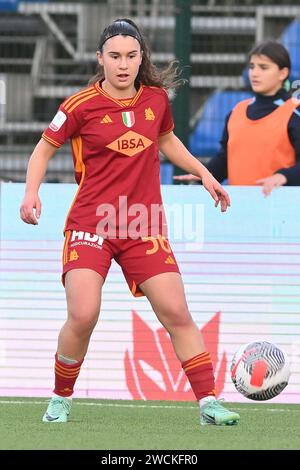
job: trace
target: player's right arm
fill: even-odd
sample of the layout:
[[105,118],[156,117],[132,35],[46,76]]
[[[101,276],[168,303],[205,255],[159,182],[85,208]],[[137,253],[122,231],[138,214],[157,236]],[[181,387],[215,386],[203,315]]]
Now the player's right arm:
[[55,146],[46,141],[45,139],[41,138],[34,150],[30,158],[27,169],[25,193],[20,209],[20,218],[26,223],[36,225],[38,224],[38,219],[41,213],[41,202],[38,193],[40,185],[45,175],[49,161],[58,149]]

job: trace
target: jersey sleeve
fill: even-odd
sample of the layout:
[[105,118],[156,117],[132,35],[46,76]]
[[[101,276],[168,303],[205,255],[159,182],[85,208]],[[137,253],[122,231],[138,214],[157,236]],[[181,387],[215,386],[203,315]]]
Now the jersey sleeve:
[[174,128],[174,123],[171,111],[171,109],[167,93],[164,90],[165,110],[161,124],[160,131],[159,135],[161,136],[170,133]]
[[70,138],[75,136],[79,134],[80,126],[80,118],[76,109],[70,113],[66,111],[63,103],[59,108],[56,114],[49,125],[45,130],[42,135],[43,138],[53,145],[59,148]]

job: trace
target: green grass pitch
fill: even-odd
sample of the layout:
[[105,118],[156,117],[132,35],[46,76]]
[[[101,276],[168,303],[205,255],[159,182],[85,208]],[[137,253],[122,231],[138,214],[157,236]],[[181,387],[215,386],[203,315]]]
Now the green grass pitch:
[[132,450],[144,449],[159,450],[246,449],[300,449],[300,405],[263,403],[250,402],[246,404],[227,404],[227,406],[239,412],[241,417],[239,425],[226,427],[208,426],[200,426],[198,405],[190,402],[168,402],[109,400],[92,400],[74,399],[69,423],[42,423],[41,419],[47,405],[47,399],[0,398],[0,449],[14,450],[29,449],[37,450],[46,449],[53,450],[57,449]]

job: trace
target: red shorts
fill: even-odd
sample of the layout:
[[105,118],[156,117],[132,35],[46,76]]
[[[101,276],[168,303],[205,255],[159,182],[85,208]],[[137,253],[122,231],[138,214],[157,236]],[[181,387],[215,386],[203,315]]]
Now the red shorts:
[[94,270],[98,273],[105,279],[109,270],[113,257],[121,267],[128,285],[133,295],[137,297],[144,295],[139,288],[139,284],[156,275],[167,272],[173,272],[180,273],[177,263],[171,248],[167,239],[163,236],[153,237],[144,237],[136,240],[130,239],[103,239],[97,235],[82,231],[77,231],[74,230],[65,232],[65,240],[63,252],[63,268],[62,281],[64,286],[65,273],[73,269],[86,268]]

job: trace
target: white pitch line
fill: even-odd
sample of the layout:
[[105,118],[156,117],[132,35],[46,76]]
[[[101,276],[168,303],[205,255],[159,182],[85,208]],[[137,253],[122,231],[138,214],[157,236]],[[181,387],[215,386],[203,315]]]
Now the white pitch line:
[[[75,405],[89,406],[110,407],[139,408],[148,408],[155,409],[159,408],[166,409],[198,409],[198,406],[164,405],[148,405],[126,404],[122,404],[90,402],[86,402],[76,401]],[[45,405],[50,401],[46,399],[45,401],[15,400],[0,400],[0,404],[25,404]],[[252,408],[246,411],[255,411],[282,412],[300,412],[300,409],[296,410],[287,408]],[[245,408],[234,408],[235,411],[245,411]]]

